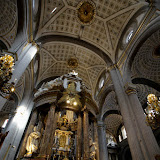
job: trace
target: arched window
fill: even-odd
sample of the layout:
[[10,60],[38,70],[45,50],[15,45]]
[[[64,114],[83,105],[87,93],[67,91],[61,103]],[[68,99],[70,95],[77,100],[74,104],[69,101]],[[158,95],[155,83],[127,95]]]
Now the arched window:
[[120,142],[127,138],[127,134],[124,126],[122,126],[120,130],[118,138],[119,138],[119,142]]
[[128,34],[126,38],[126,42],[127,44],[130,40],[133,34],[133,30],[131,30]]
[[127,134],[124,126],[122,126],[121,130],[123,139],[126,139],[127,138]]
[[104,83],[104,78],[102,77],[99,83],[99,88],[101,89],[103,87]]

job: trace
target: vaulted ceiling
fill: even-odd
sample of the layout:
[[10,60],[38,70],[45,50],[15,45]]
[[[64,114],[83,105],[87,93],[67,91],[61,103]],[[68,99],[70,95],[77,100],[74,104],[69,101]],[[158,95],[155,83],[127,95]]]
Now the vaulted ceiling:
[[40,66],[39,81],[46,79],[53,76],[60,76],[69,72],[70,70],[67,63],[68,59],[73,57],[77,59],[79,63],[78,67],[75,72],[78,72],[78,76],[82,78],[85,84],[90,91],[93,91],[95,86],[96,86],[97,79],[101,73],[105,70],[105,62],[98,56],[93,52],[85,48],[68,43],[61,42],[51,42],[43,45],[40,52]]
[[[78,76],[82,79],[92,95],[94,95],[96,87],[101,75],[105,71],[107,66],[106,61],[107,58],[114,63],[115,63],[116,52],[119,41],[126,26],[135,13],[142,7],[147,4],[144,0],[91,0],[95,4],[96,10],[95,18],[90,25],[82,25],[77,19],[77,7],[81,0],[42,0],[41,3],[40,18],[38,30],[36,37],[41,43],[42,41],[40,52],[40,66],[39,70],[38,83],[46,79],[56,76],[60,76],[69,72],[70,70],[67,63],[68,59],[72,58],[76,58],[79,64],[75,71],[78,72]],[[122,117],[117,114],[111,114],[105,118],[105,123],[109,132],[116,136],[117,130],[122,122]],[[115,100],[115,93],[111,92],[107,97],[103,107],[103,111],[104,113],[110,110],[119,110],[118,106]],[[85,44],[86,43],[93,47],[86,47]],[[104,52],[102,57],[98,52]],[[83,46],[82,44],[74,41],[79,41],[83,42]],[[100,50],[90,49],[94,47]],[[73,38],[73,40],[66,40],[69,39]]]
[[15,0],[3,1],[5,0],[0,0],[0,5],[1,3],[0,8],[0,40],[3,41],[8,48],[11,47],[12,43],[13,43],[16,36],[17,30],[18,16],[17,5],[17,1]]
[[132,77],[135,78],[145,78],[153,81],[157,83],[159,83],[160,81],[160,74],[159,70],[160,66],[160,54],[158,49],[157,51],[155,50],[160,48],[160,30],[158,30],[152,34],[143,44],[139,49],[136,55],[135,56],[134,61],[133,59],[131,69],[132,73]]
[[[147,3],[143,0],[96,0],[92,1],[95,5],[96,9],[96,13],[95,18],[90,25],[82,25],[77,19],[77,7],[81,0],[41,0],[41,9],[39,26],[37,34],[35,39],[39,39],[45,37],[45,39],[50,36],[65,36],[71,38],[76,38],[77,40],[85,42],[99,49],[108,56],[110,60],[114,63],[115,59],[115,54],[118,43],[122,33],[125,27],[133,15],[142,7]],[[79,45],[72,43],[63,42],[63,37],[60,41],[55,39],[54,42],[50,39],[48,43],[43,43],[40,52],[40,68],[38,82],[50,77],[57,76],[64,74],[69,72],[69,68],[67,68],[67,60],[72,57],[77,58],[79,65],[76,70],[85,83],[89,90],[93,93],[100,75],[105,70],[106,66],[105,62],[105,58],[99,57],[97,53]]]
[[[33,24],[36,18],[39,26],[32,32],[36,32],[34,40],[38,41],[40,45],[39,55],[40,55],[39,61],[37,85],[48,78],[60,76],[69,72],[70,70],[67,63],[68,59],[73,58],[77,59],[79,65],[76,69],[77,74],[84,82],[91,94],[94,95],[98,81],[106,69],[107,65],[107,62],[115,63],[118,45],[125,28],[132,18],[138,11],[141,8],[149,4],[143,0],[92,0],[96,8],[95,18],[90,25],[82,25],[77,19],[77,6],[83,0],[39,0],[40,6],[38,7],[33,4],[33,15],[38,10],[39,17],[32,17]],[[17,0],[12,0],[8,1],[0,0],[1,3],[0,8],[0,39],[6,44],[8,48],[12,45],[16,36],[18,19]],[[159,31],[157,31],[151,38],[146,41],[142,47],[143,54],[140,49],[132,66],[132,71],[135,78],[139,77],[139,74],[144,75],[144,68],[150,65],[147,54],[154,50],[150,46],[146,47],[149,44],[153,42],[152,46],[157,45],[159,38]],[[105,118],[105,123],[109,132],[116,136],[117,130],[120,125],[123,121],[121,115],[115,114],[111,114]],[[115,93],[113,91],[106,96],[102,111],[105,113],[111,110],[115,111],[115,110],[119,111],[119,108],[116,99]],[[22,100],[25,84],[25,76],[23,75],[17,84],[15,93],[20,101]],[[144,101],[144,97],[140,96],[142,92],[146,93],[146,89],[144,89],[144,85],[137,85],[138,94],[141,100]],[[12,102],[6,104],[4,112],[8,113],[11,112],[12,106]],[[140,66],[143,55],[147,66]],[[158,69],[159,63],[155,58],[154,64],[158,67],[155,68]],[[157,74],[158,70],[155,70],[154,77],[157,77],[157,81],[159,80]],[[34,3],[39,1],[33,0]],[[152,80],[154,78],[148,77]]]
[[41,14],[38,33],[37,37],[48,35],[64,35],[72,37],[75,37],[88,42],[96,46],[102,50],[114,61],[114,56],[117,45],[120,37],[126,25],[131,18],[137,11],[139,9],[146,4],[143,0],[94,0],[96,8],[96,13],[94,21],[91,25],[83,26],[77,21],[77,12],[76,14],[77,7],[81,0],[42,0],[41,5]]

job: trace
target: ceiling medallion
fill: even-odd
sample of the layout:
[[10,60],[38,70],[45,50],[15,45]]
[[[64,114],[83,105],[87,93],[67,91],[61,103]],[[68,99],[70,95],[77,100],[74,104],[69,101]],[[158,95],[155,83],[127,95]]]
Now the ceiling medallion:
[[78,67],[78,62],[76,58],[72,58],[68,59],[68,60],[67,64],[68,62],[68,67],[74,69]]
[[83,0],[82,3],[81,1],[77,7],[77,18],[80,23],[84,25],[87,25],[91,24],[91,21],[92,23],[96,13],[96,8],[94,3],[90,0]]

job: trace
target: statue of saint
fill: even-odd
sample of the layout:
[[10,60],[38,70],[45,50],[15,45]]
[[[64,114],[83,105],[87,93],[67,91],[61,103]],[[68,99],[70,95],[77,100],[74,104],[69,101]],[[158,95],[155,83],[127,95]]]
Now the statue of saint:
[[62,117],[63,121],[63,126],[66,126],[68,122],[67,116],[65,115]]
[[65,147],[66,143],[66,136],[64,132],[63,132],[61,136],[59,138],[59,146],[63,148]]
[[33,153],[36,153],[38,149],[39,141],[40,136],[41,136],[40,132],[37,131],[37,127],[35,125],[34,130],[28,137],[26,146],[27,154],[26,152],[25,157],[31,157]]

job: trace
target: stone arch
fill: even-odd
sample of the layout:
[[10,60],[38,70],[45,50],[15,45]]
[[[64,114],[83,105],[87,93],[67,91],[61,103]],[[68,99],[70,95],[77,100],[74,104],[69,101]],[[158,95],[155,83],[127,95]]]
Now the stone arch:
[[106,112],[105,112],[102,119],[104,122],[104,120],[108,115],[112,114],[116,114],[120,115],[120,112],[117,110],[110,110]]
[[104,120],[105,119],[107,115],[112,114],[116,114],[118,113],[119,115],[119,107],[117,103],[116,96],[115,92],[113,90],[109,92],[105,98],[104,102],[100,111],[101,115],[101,118]]
[[124,75],[124,80],[126,81],[130,79],[131,75],[131,69],[133,62],[134,59],[137,54],[138,51],[141,46],[143,45],[147,38],[148,38],[160,28],[160,17],[157,18],[151,22],[143,32],[141,32],[135,40],[133,44],[128,51],[128,56],[124,64],[124,73],[123,71]]
[[101,112],[103,105],[105,101],[106,96],[112,91],[114,90],[114,87],[112,83],[111,85],[109,85],[107,89],[101,94],[101,98],[99,100],[99,108]]
[[113,64],[112,60],[111,60],[107,54],[97,47],[85,41],[75,38],[69,37],[69,36],[53,35],[47,35],[49,36],[44,36],[37,39],[36,42],[36,43],[40,43],[44,44],[45,43],[54,41],[61,42],[67,42],[79,45],[92,51],[98,55],[105,61],[107,66],[109,66]]
[[106,127],[106,130],[110,132],[115,138],[117,142],[118,134],[117,136],[117,132],[119,128],[119,127],[123,122],[122,116],[120,114],[117,110],[109,110],[111,111],[107,111],[104,116],[103,119],[104,123]]
[[157,83],[151,80],[144,78],[134,78],[136,79],[132,79],[132,83],[137,84],[143,84],[153,88],[159,92],[160,92],[160,84]]
[[124,38],[128,37],[127,36],[127,33],[130,33],[127,31],[131,31],[130,28],[132,28],[133,34],[131,37],[133,37],[133,36],[137,29],[140,24],[141,20],[142,22],[143,17],[144,16],[142,16],[140,21],[138,23],[138,20],[136,18],[146,13],[148,9],[148,6],[144,6],[138,10],[134,14],[127,24],[123,30],[123,31],[119,40],[116,50],[115,58],[115,62],[117,63],[119,59],[118,56],[118,52],[119,48],[123,49],[124,51],[126,46],[127,48],[128,43],[124,43]]

